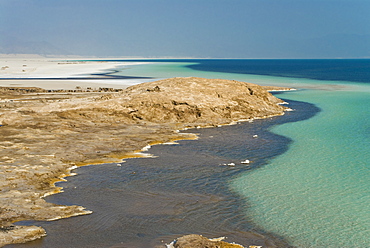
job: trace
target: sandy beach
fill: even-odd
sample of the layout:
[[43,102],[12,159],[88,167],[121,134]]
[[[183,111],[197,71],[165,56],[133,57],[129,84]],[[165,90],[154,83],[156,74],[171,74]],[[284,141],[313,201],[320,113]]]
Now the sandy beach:
[[[195,135],[178,133],[178,130],[204,126],[216,126],[232,123],[236,121],[280,115],[288,109],[281,105],[282,101],[269,93],[261,86],[229,80],[213,80],[197,78],[178,78],[146,83],[131,87],[117,93],[103,92],[93,89],[101,87],[127,88],[123,79],[104,79],[106,72],[129,64],[112,62],[63,62],[47,59],[14,59],[4,58],[1,62],[0,84],[1,88],[0,139],[0,179],[1,184],[0,201],[0,246],[12,243],[20,243],[36,239],[47,234],[42,227],[13,225],[14,222],[22,220],[53,220],[92,213],[81,206],[61,206],[46,202],[43,198],[48,195],[62,192],[61,188],[55,187],[55,183],[72,174],[71,170],[77,166],[113,162],[121,162],[123,158],[139,156],[138,151],[149,145],[183,139],[195,139]],[[52,92],[46,93],[40,88],[52,90],[75,90],[77,86],[80,92]],[[82,81],[73,79],[42,80],[46,78],[69,78],[84,77]],[[101,73],[103,78],[97,82],[89,78]],[[111,80],[121,80],[110,85]],[[32,80],[28,78],[43,78]]]

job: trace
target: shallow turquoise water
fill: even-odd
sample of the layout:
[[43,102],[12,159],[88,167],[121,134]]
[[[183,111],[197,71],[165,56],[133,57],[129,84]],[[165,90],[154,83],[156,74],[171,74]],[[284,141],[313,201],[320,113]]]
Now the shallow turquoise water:
[[281,95],[285,98],[292,99],[314,103],[322,109],[320,114],[308,120],[280,125],[273,128],[272,132],[291,138],[293,142],[287,152],[273,160],[267,165],[259,169],[244,173],[231,183],[231,187],[247,200],[249,204],[246,213],[253,221],[267,230],[283,236],[293,244],[299,247],[369,247],[370,243],[370,134],[370,98],[369,87],[364,86],[355,90],[326,91],[322,90],[307,90]]
[[[251,82],[263,85],[277,85],[295,87],[302,90],[292,92],[288,92],[278,96],[282,98],[313,103],[322,110],[316,117],[307,120],[276,126],[272,129],[274,133],[288,137],[293,141],[287,152],[270,161],[267,165],[257,169],[245,172],[230,182],[230,189],[240,195],[246,201],[245,210],[246,216],[262,229],[276,234],[283,237],[297,247],[370,247],[370,86],[366,84],[330,81],[239,74],[195,71],[182,67],[186,63],[176,64],[153,64],[138,68],[137,74],[143,75],[143,71],[156,77],[187,76],[196,76],[212,78],[224,78]],[[165,70],[167,74],[160,74]]]

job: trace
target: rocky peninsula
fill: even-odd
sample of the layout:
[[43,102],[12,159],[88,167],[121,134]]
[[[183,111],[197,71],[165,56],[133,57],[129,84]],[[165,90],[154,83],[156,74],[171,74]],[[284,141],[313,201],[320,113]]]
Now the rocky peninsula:
[[[229,80],[196,78],[173,78],[131,86],[123,90],[91,90],[72,92],[48,91],[38,88],[0,88],[0,235],[0,245],[25,242],[47,235],[42,227],[30,226],[17,226],[12,223],[23,220],[53,220],[92,213],[81,206],[59,206],[43,200],[45,196],[61,192],[61,188],[56,187],[55,183],[72,174],[72,169],[82,165],[115,162],[119,162],[128,157],[140,156],[138,153],[144,146],[184,139],[195,139],[195,135],[183,134],[178,131],[188,128],[218,126],[256,118],[264,118],[283,114],[288,109],[280,104],[284,102],[270,94],[264,87],[248,83]],[[290,90],[286,88],[271,88],[267,90]]]

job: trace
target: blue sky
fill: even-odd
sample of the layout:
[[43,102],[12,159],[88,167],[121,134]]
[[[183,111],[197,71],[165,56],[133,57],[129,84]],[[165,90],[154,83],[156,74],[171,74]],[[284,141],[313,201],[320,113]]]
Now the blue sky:
[[0,53],[19,53],[64,54],[107,57],[107,56],[170,57],[238,58],[355,58],[370,57],[370,0],[364,0],[0,0]]

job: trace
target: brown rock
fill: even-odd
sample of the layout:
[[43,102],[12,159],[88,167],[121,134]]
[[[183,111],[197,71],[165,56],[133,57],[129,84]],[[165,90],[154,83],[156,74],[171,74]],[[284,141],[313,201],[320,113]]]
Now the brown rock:
[[46,236],[46,234],[45,230],[40,227],[34,226],[21,227],[19,226],[9,226],[7,227],[0,227],[0,247],[1,247],[6,244],[12,244],[23,243],[28,241],[32,241],[41,237]]
[[228,80],[195,78],[174,78],[132,86],[122,93],[130,97],[129,105],[122,103],[121,107],[129,109],[126,113],[134,119],[144,120],[159,123],[167,122],[174,123],[197,123],[205,125],[209,124],[213,125],[227,123],[238,120],[282,114],[284,107],[277,105],[281,100],[273,96],[262,87],[258,85]]
[[201,235],[191,234],[192,235],[188,235],[178,238],[173,246],[175,248],[242,248],[244,247],[238,244],[233,244],[225,242],[221,240],[212,240],[202,236]]

